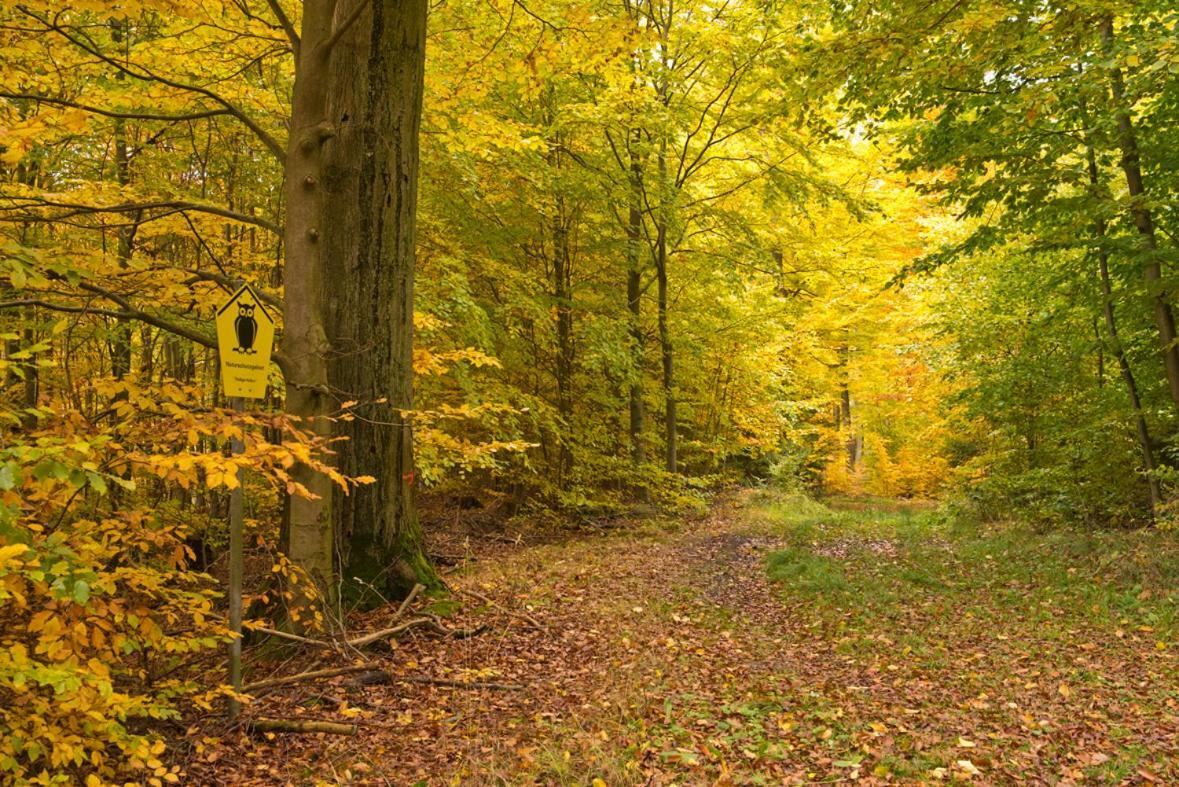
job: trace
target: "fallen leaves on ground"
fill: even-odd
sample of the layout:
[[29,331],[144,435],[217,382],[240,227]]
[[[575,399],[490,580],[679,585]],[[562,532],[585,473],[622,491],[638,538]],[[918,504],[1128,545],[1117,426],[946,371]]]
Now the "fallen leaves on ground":
[[356,737],[257,735],[232,730],[210,745],[193,747],[186,771],[200,782],[247,784],[737,784],[859,781],[868,784],[951,781],[984,783],[1179,783],[1179,689],[1173,643],[1174,597],[1156,590],[1156,606],[1101,613],[1077,607],[1078,582],[1066,594],[1029,577],[1005,577],[994,556],[967,555],[964,543],[928,538],[942,574],[911,564],[919,551],[894,533],[807,533],[812,551],[839,573],[828,592],[770,581],[766,558],[799,542],[746,493],[722,502],[711,516],[670,531],[631,537],[618,531],[540,546],[493,546],[494,559],[478,559],[447,578],[465,604],[447,623],[461,629],[489,623],[488,633],[462,641],[417,634],[380,658],[391,673],[524,686],[515,692],[413,683],[354,686],[346,678],[289,688],[256,701],[267,715],[356,721]]

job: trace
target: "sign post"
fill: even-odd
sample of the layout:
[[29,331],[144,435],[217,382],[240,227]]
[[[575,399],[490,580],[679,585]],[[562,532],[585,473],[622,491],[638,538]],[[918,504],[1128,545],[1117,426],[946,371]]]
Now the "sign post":
[[[244,283],[217,311],[215,319],[222,387],[234,410],[243,411],[245,398],[263,398],[265,393],[275,332],[275,322],[252,287]],[[232,688],[239,693],[242,687],[241,642],[243,608],[242,595],[244,564],[243,528],[244,506],[243,473],[239,467],[236,475],[237,485],[231,491],[229,506],[229,627],[233,638],[230,644],[229,677]],[[244,442],[236,436],[231,441],[231,453],[236,456],[244,452]],[[229,704],[230,719],[236,717],[241,707],[235,697]]]

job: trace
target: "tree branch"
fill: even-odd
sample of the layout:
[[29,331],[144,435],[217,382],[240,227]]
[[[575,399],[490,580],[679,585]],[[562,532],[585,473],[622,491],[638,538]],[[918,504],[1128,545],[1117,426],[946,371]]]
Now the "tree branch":
[[58,208],[68,212],[55,217],[55,220],[81,214],[106,213],[133,213],[151,210],[191,211],[200,212],[260,227],[280,236],[283,232],[279,226],[263,218],[241,213],[217,206],[178,200],[161,200],[138,203],[126,203],[108,206],[97,206],[16,195],[4,195],[1,199],[27,203],[4,207],[0,205],[0,212],[8,212],[38,208]]
[[324,55],[330,53],[333,48],[354,23],[358,20],[363,11],[368,7],[370,0],[359,0],[347,17],[343,20],[335,27],[327,41],[322,44],[322,51]]
[[294,53],[297,59],[301,44],[301,40],[290,19],[281,7],[279,0],[266,0],[269,7],[287,36],[291,44]]
[[225,108],[229,114],[236,118],[255,134],[278,161],[282,162],[285,157],[284,147],[256,121],[237,105],[210,89],[197,85],[180,82],[149,71],[141,66],[132,68],[107,55],[86,39],[80,37],[68,29],[46,18],[39,16],[23,6],[18,6],[19,10],[27,16],[37,21],[48,30],[56,33],[78,48],[130,77],[141,81],[156,82],[172,88],[205,96]]
[[55,105],[78,109],[111,118],[153,121],[165,121],[178,122],[195,120],[230,114],[228,109],[214,109],[178,115],[170,115],[146,112],[121,112],[83,104],[71,100],[35,94],[13,93],[0,90],[0,98],[15,100],[30,100]]

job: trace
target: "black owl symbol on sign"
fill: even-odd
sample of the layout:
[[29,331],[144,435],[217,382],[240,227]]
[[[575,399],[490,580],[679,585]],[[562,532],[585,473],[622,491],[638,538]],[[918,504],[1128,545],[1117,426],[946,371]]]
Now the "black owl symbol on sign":
[[254,314],[256,304],[238,300],[238,314],[234,322],[234,326],[237,340],[237,347],[233,348],[235,353],[248,354],[254,354],[256,351],[253,346],[258,334],[258,326]]

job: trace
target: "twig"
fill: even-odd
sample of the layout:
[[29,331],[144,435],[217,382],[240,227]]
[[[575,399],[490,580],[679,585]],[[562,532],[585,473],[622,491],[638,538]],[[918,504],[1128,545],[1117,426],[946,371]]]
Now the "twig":
[[500,609],[510,616],[523,620],[536,629],[541,631],[547,634],[549,629],[534,618],[526,614],[509,609],[499,604],[488,597],[476,591],[459,587],[459,591],[475,597],[483,601],[489,605]]
[[334,677],[342,675],[373,670],[379,666],[375,661],[361,664],[344,667],[310,671],[293,675],[259,681],[245,685],[241,690],[245,693],[251,693],[263,689],[316,679]]
[[413,619],[389,628],[370,633],[356,638],[345,641],[345,644],[352,647],[362,647],[380,640],[386,639],[396,634],[416,626],[427,624],[437,625],[432,619],[425,617]]
[[393,619],[399,619],[421,591],[426,588],[421,583],[415,585],[396,611]]
[[250,630],[271,636],[317,647],[325,648],[329,648],[333,647],[333,643],[321,640],[313,639],[281,631],[255,625],[250,627]]

